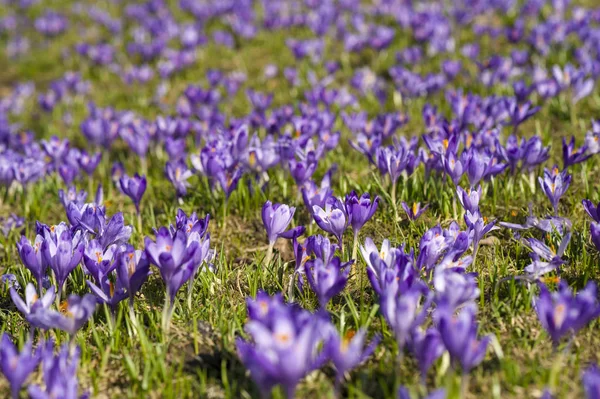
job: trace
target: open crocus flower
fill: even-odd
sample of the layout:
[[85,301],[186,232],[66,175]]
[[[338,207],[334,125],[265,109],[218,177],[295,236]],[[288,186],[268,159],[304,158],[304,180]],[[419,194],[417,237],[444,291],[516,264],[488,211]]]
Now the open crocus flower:
[[594,154],[592,154],[587,152],[587,146],[585,145],[575,150],[575,137],[572,135],[570,140],[567,144],[566,138],[564,136],[562,140],[563,162],[563,168],[565,169],[576,164],[584,162]]
[[[25,289],[25,302],[18,294],[14,287],[10,287],[10,294],[13,302],[19,311],[23,314],[27,321],[31,322],[30,315],[35,313],[40,309],[48,309],[54,300],[55,296],[55,292],[54,287],[50,287],[42,297],[39,297],[33,284],[32,283],[28,283]],[[39,325],[35,325],[31,324],[35,327],[40,327]]]
[[346,228],[346,216],[343,203],[338,198],[334,197],[329,197],[327,200],[324,209],[317,205],[313,205],[313,217],[318,226],[325,231],[334,235],[338,240],[340,247],[343,245],[342,238],[344,232]]
[[28,341],[20,352],[6,333],[4,333],[0,341],[0,370],[9,382],[11,390],[12,399],[18,399],[20,391],[30,374],[35,370],[41,359],[41,349],[33,350],[31,341]]
[[408,219],[412,221],[414,221],[420,217],[428,208],[430,204],[424,205],[426,206],[421,207],[421,204],[418,202],[413,203],[410,207],[406,202],[402,201],[401,205],[406,214]]
[[544,177],[539,177],[538,180],[543,191],[550,201],[554,209],[555,215],[558,216],[558,204],[560,199],[566,192],[570,185],[572,176],[567,173],[567,170],[560,171],[556,165],[551,170],[545,169],[544,172]]
[[555,249],[534,238],[530,238],[526,241],[533,251],[530,255],[533,262],[524,269],[530,278],[536,279],[543,275],[559,268],[565,262],[562,257],[571,237],[571,233],[567,232],[562,239],[558,250]]
[[85,324],[94,313],[96,305],[96,299],[92,294],[87,294],[82,297],[75,295],[69,296],[66,302],[62,302],[60,311],[49,309],[41,309],[31,315],[32,323],[35,323],[45,329],[56,328],[66,332],[72,336]]
[[84,251],[83,258],[83,262],[86,270],[93,278],[99,284],[102,276],[108,275],[114,268],[114,256],[117,250],[117,245],[111,245],[104,249],[100,242],[95,239],[89,241]]
[[558,292],[551,293],[544,284],[540,284],[540,296],[534,300],[535,309],[541,324],[551,337],[554,346],[557,346],[563,337],[568,334],[575,334],[580,330],[586,326],[593,320],[600,316],[600,305],[597,299],[597,290],[594,282],[588,282],[587,287],[575,295],[571,290],[565,281],[560,283]]
[[358,366],[369,358],[381,340],[381,336],[377,336],[365,347],[366,330],[361,328],[357,332],[350,330],[342,337],[335,331],[331,333],[324,346],[324,350],[336,368],[336,381],[338,385],[344,380],[347,373]]
[[178,209],[176,217],[176,221],[175,226],[170,226],[170,230],[173,236],[175,235],[177,230],[183,230],[188,236],[192,233],[195,232],[199,234],[199,236],[203,238],[207,232],[210,219],[210,215],[208,213],[203,219],[199,219],[195,211],[188,217],[186,213],[182,209]]
[[178,197],[184,197],[187,193],[187,189],[191,184],[187,181],[193,174],[192,172],[183,161],[170,161],[166,163],[165,170],[165,175],[175,188]]
[[392,267],[393,263],[393,257],[395,254],[395,248],[391,248],[389,239],[384,239],[381,246],[381,249],[378,249],[371,238],[367,237],[365,240],[365,245],[360,247],[360,251],[362,255],[363,259],[366,264],[368,269],[371,269],[374,274],[378,272],[370,262],[371,254],[375,253],[386,265],[388,267]]

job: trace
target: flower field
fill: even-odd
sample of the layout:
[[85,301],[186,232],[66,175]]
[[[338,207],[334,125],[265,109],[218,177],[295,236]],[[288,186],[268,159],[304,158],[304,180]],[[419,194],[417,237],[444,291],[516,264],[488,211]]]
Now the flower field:
[[403,398],[600,398],[600,305],[597,286],[600,275],[600,79],[600,6],[591,1],[547,0],[256,0],[152,0],[140,1],[2,0],[0,14],[0,396],[10,398]]

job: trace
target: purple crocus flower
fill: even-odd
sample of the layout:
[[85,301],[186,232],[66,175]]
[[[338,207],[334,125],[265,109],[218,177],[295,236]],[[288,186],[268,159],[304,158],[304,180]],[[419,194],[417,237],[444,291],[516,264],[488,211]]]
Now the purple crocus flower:
[[41,281],[46,274],[47,266],[42,256],[41,246],[44,240],[42,236],[38,234],[33,244],[23,235],[17,245],[18,253],[25,267],[30,270],[38,284],[38,288],[40,293],[42,292],[42,286]]
[[[400,350],[403,350],[411,331],[423,324],[427,315],[428,310],[433,298],[432,295],[428,295],[423,299],[425,289],[424,285],[416,284],[405,290],[400,291],[400,284],[392,282],[383,287],[380,296],[380,306],[381,312],[394,334]],[[371,260],[374,261],[374,256],[371,256]]]
[[263,222],[269,241],[269,245],[274,245],[278,237],[285,236],[285,231],[292,220],[295,212],[295,207],[290,207],[284,204],[272,204],[270,200],[263,205],[261,213]]
[[288,163],[291,175],[298,186],[300,186],[305,182],[311,178],[317,167],[318,163],[317,158],[314,152],[310,151],[304,158],[299,160],[293,159],[289,160]]
[[587,213],[595,222],[600,223],[600,202],[596,205],[593,204],[592,201],[588,200],[589,199],[585,199],[581,201],[584,207],[584,208]]
[[496,222],[496,220],[486,224],[486,222],[478,210],[473,213],[467,211],[464,217],[465,222],[469,229],[469,238],[473,246],[473,257],[477,254],[479,243],[486,234],[493,229]]
[[441,357],[445,349],[438,331],[434,328],[430,328],[424,333],[419,327],[412,332],[409,344],[411,350],[417,361],[421,375],[421,380],[425,381],[429,370],[435,361]]
[[210,219],[210,215],[208,213],[203,219],[199,219],[195,211],[189,217],[182,209],[178,209],[176,216],[176,222],[175,226],[170,226],[171,235],[175,236],[177,230],[183,230],[188,236],[192,233],[197,233],[202,239],[208,231],[208,227]]
[[438,323],[437,327],[443,343],[450,355],[451,360],[455,367],[462,366],[463,372],[467,373],[476,366],[483,361],[489,344],[493,336],[489,335],[479,340],[477,338],[477,331],[478,327],[475,317],[476,308],[472,305],[462,309],[457,316],[443,309],[438,314]]
[[78,396],[78,389],[77,372],[80,356],[80,351],[78,346],[72,351],[67,343],[61,347],[56,355],[54,355],[54,345],[52,341],[48,341],[41,351],[44,388],[38,385],[31,385],[28,389],[28,393],[32,399],[49,399],[54,398],[77,399],[88,399],[90,395],[86,393]]
[[70,295],[67,300],[61,304],[61,312],[50,309],[41,309],[30,315],[33,323],[40,325],[45,329],[56,328],[66,332],[73,337],[77,332],[89,319],[94,313],[97,301],[95,297],[91,294],[87,294],[82,297],[75,295]]
[[0,286],[4,287],[5,288],[15,288],[20,290],[21,287],[15,275],[11,273],[5,273],[7,274],[3,274],[0,278]]
[[475,189],[469,189],[465,190],[461,187],[457,185],[457,195],[460,203],[463,208],[466,211],[473,213],[478,212],[479,208],[479,203],[482,193],[480,185]]
[[331,181],[331,176],[335,169],[331,168],[325,175],[322,180],[320,186],[317,186],[315,182],[311,180],[306,181],[301,189],[301,191],[304,203],[308,210],[312,214],[313,206],[317,205],[323,208],[327,199],[332,196]]
[[336,369],[336,383],[339,384],[344,380],[347,373],[361,364],[371,355],[381,340],[380,336],[374,337],[369,345],[365,347],[366,329],[361,328],[357,331],[350,330],[342,337],[335,331],[331,333],[324,346],[324,350],[328,357],[332,362]]
[[559,246],[558,250],[554,250],[554,246],[550,247],[542,242],[534,238],[529,238],[527,241],[533,252],[529,254],[533,262],[525,268],[525,272],[532,278],[535,279],[556,269],[566,262],[562,258],[571,237],[571,233],[567,232],[563,237]]
[[10,295],[15,305],[25,318],[34,327],[41,327],[40,325],[36,325],[31,323],[30,315],[41,309],[43,311],[49,309],[55,298],[56,293],[55,292],[54,287],[50,287],[40,299],[33,284],[32,283],[28,283],[25,289],[25,301],[21,298],[14,287],[10,287]]
[[85,173],[91,176],[94,172],[99,164],[102,158],[102,153],[98,152],[90,156],[85,150],[82,150],[78,159],[77,160],[78,165],[81,169],[85,171]]
[[558,216],[558,204],[560,199],[570,186],[572,176],[568,174],[566,169],[560,172],[556,164],[549,172],[548,168],[544,170],[544,177],[538,177],[539,183],[543,191],[550,201],[554,209],[555,215]]
[[34,371],[41,359],[41,352],[38,348],[35,352],[32,347],[32,342],[28,341],[20,352],[6,333],[3,333],[0,343],[0,370],[9,382],[11,390],[12,399],[18,399],[20,391],[28,377]]
[[592,241],[596,247],[597,250],[600,251],[600,223],[598,223],[592,222],[590,226],[590,233],[592,240]]
[[[473,301],[479,297],[480,292],[477,280],[477,273],[464,273],[463,269],[446,267],[446,265],[441,264],[435,268],[433,283],[435,290],[435,301],[438,308],[445,307],[451,311]],[[468,265],[470,260],[468,256],[462,259],[465,269]]]
[[259,293],[255,301],[248,299],[248,313],[250,320],[245,327],[246,332],[251,336],[252,341],[248,341],[238,338],[236,344],[239,356],[265,397],[275,385],[279,384],[283,386],[287,397],[291,399],[295,397],[295,389],[298,383],[305,375],[321,366],[325,358],[316,351],[322,339],[324,328],[324,322],[320,316],[311,314],[295,306],[284,304],[279,296],[272,297]]
[[89,241],[84,251],[83,258],[83,262],[85,269],[93,278],[99,284],[102,279],[102,276],[108,275],[114,268],[114,256],[117,250],[117,245],[111,245],[105,248],[103,246],[99,240],[94,239]]
[[175,188],[178,197],[184,197],[187,193],[187,189],[190,184],[187,180],[194,174],[189,170],[185,162],[181,161],[173,162],[170,161],[166,163],[165,170],[165,175]]
[[317,205],[313,205],[313,217],[318,226],[325,231],[336,236],[339,245],[343,246],[342,237],[347,225],[346,222],[346,217],[345,208],[340,199],[332,196],[327,199],[324,208]]
[[119,303],[128,297],[128,295],[125,291],[123,282],[117,277],[116,282],[111,281],[109,275],[101,275],[98,283],[95,283],[88,280],[86,282],[91,291],[96,297],[99,303],[103,303],[109,306],[113,316],[116,314],[117,307]]
[[145,176],[141,176],[136,173],[133,177],[130,177],[125,174],[120,178],[119,182],[122,192],[132,199],[135,205],[137,211],[139,214],[139,207],[142,197],[145,193],[147,184]]
[[453,152],[449,151],[444,158],[442,157],[445,173],[446,172],[454,184],[457,185],[465,172],[465,168],[462,161],[458,158],[456,156]]
[[129,296],[129,305],[133,307],[133,302],[135,295],[140,289],[151,273],[150,270],[150,265],[145,251],[136,250],[130,245],[129,245],[117,255],[117,263],[116,270],[118,279]]
[[172,307],[175,296],[177,292],[192,276],[195,266],[195,255],[199,245],[197,241],[188,241],[187,237],[184,231],[178,230],[173,237],[166,227],[161,227],[156,234],[156,242],[154,242],[148,237],[145,238],[145,247],[148,258],[150,262],[159,268],[162,277],[167,289],[167,297],[170,301],[169,305]]
[[575,138],[576,137],[572,136],[568,144],[566,140],[563,136],[562,142],[563,160],[563,168],[565,169],[576,164],[584,162],[594,154],[587,154],[587,146],[585,145],[576,150],[575,149]]
[[40,249],[43,258],[43,262],[51,268],[54,273],[57,282],[59,298],[60,297],[67,277],[80,262],[83,256],[85,245],[78,237],[73,235],[69,229],[65,228],[61,231],[58,229],[62,224],[55,229],[57,233],[48,235],[42,243]]
[[488,160],[484,155],[477,151],[473,150],[470,150],[463,153],[462,159],[465,167],[467,176],[470,183],[471,187],[475,187],[486,174],[486,171],[488,167]]
[[575,334],[580,330],[586,326],[593,320],[600,316],[600,305],[597,299],[597,291],[595,283],[590,281],[583,290],[574,295],[566,282],[561,281],[557,292],[551,293],[544,284],[540,284],[540,294],[534,301],[535,309],[541,324],[551,337],[554,346],[556,347],[564,336],[568,334]]
[[584,389],[587,399],[593,399],[600,398],[600,370],[596,364],[593,364],[585,370],[582,374],[582,381]]
[[365,193],[361,196],[359,198],[354,190],[350,194],[346,195],[345,202],[345,212],[348,217],[348,223],[352,228],[355,237],[357,237],[359,231],[367,221],[372,218],[377,209],[379,201],[379,196],[376,196],[372,201],[369,193]]
[[406,202],[402,201],[401,205],[406,214],[408,219],[412,221],[414,221],[420,217],[428,208],[429,204],[424,205],[422,208],[420,202],[414,202],[412,206],[410,208],[409,206]]
[[342,263],[339,257],[335,257],[329,262],[325,262],[319,258],[306,262],[305,267],[305,273],[310,286],[317,295],[321,308],[325,308],[330,299],[341,292],[346,285],[352,262]]

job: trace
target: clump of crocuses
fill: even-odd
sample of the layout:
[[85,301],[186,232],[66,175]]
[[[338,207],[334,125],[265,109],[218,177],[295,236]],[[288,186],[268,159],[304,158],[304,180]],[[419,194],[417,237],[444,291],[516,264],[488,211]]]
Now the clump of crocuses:
[[[156,233],[156,240],[154,241],[148,237],[145,238],[145,250],[149,262],[158,268],[166,287],[165,304],[162,321],[164,330],[168,330],[174,307],[176,294],[183,285],[195,276],[201,266],[207,259],[210,253],[209,248],[210,237],[202,226],[208,223],[208,218],[202,223],[198,224],[197,218],[193,215],[183,220],[185,213],[178,215],[178,227],[173,228],[161,227]],[[199,229],[194,228],[197,224]]]
[[281,385],[287,398],[294,398],[297,385],[308,373],[321,367],[330,359],[337,371],[336,384],[338,390],[347,373],[365,361],[372,353],[379,341],[379,337],[375,337],[371,343],[365,347],[366,330],[361,329],[355,334],[350,332],[341,337],[329,320],[325,313],[312,314],[296,305],[284,303],[281,294],[271,296],[259,291],[255,299],[247,298],[248,319],[245,328],[246,333],[251,337],[248,341],[238,337],[236,344],[239,356],[263,395],[267,396],[276,385]]

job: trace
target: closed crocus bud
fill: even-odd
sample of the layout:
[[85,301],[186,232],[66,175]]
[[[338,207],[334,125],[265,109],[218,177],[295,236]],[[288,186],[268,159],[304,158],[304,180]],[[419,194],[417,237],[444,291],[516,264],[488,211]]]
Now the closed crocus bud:
[[353,191],[345,197],[345,209],[348,216],[348,222],[352,227],[354,234],[357,234],[367,221],[371,219],[377,209],[379,201],[379,197],[377,195],[372,201],[369,193],[364,193],[362,196],[358,197],[355,191]]
[[295,207],[290,207],[284,204],[273,204],[269,201],[267,201],[262,208],[261,214],[263,222],[268,238],[270,245],[274,244],[277,239],[285,231],[292,220],[295,211]]
[[488,346],[491,341],[491,336],[487,336],[478,341],[477,334],[478,325],[475,319],[475,310],[474,306],[468,306],[455,315],[450,312],[443,309],[440,312],[438,323],[438,329],[443,343],[449,354],[454,367],[461,366],[464,372],[467,373],[482,362],[485,356]]
[[141,176],[136,173],[133,177],[130,177],[125,174],[119,179],[120,189],[121,187],[122,192],[132,199],[135,205],[137,211],[139,214],[139,207],[142,197],[145,192],[147,184],[145,176]]

